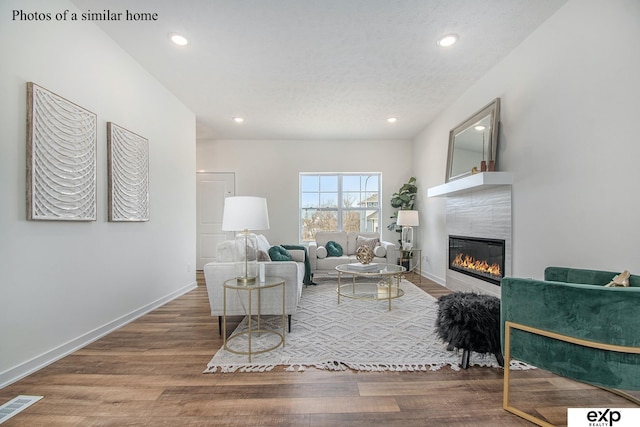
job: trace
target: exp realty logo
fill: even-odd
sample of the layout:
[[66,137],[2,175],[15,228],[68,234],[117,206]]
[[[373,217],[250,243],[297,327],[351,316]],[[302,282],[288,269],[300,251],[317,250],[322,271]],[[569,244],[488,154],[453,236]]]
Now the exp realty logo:
[[640,408],[568,408],[568,427],[635,427],[640,426]]

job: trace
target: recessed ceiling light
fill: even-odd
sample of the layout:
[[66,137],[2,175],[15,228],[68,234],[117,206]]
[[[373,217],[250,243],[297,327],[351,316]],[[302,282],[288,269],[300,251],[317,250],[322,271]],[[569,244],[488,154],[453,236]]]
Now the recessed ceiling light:
[[483,125],[477,125],[476,127],[475,125],[475,130],[479,131],[483,131],[487,128]]
[[188,39],[184,36],[180,34],[176,33],[172,33],[168,35],[170,39],[174,44],[181,46],[185,46],[189,43]]
[[233,121],[237,123],[242,123],[244,122],[244,118],[240,117],[235,117],[234,116]]
[[445,36],[444,36],[437,41],[437,45],[441,47],[448,47],[456,43],[459,37],[455,34],[450,34]]
[[397,118],[395,117],[389,117],[388,119],[387,117],[387,122],[390,123],[395,123],[397,122]]

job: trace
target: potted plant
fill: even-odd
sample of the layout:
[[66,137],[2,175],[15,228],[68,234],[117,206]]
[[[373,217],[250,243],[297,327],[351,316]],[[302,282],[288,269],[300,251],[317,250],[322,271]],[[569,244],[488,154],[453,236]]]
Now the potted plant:
[[[390,218],[394,220],[388,227],[389,230],[401,233],[401,228],[397,226],[397,218],[398,210],[413,210],[417,193],[417,186],[415,185],[416,179],[415,177],[411,177],[407,183],[403,184],[397,192],[393,194],[390,201],[393,208],[397,209]],[[405,266],[409,270],[409,260],[412,256],[411,251],[407,251],[401,250],[402,254],[400,260],[399,258],[398,263]],[[400,243],[401,239],[397,239]]]
[[[396,193],[392,194],[391,201],[391,206],[396,209],[400,210],[411,210],[414,208],[415,200],[417,193],[417,186],[415,185],[416,179],[415,177],[411,177],[408,182],[402,185]],[[397,218],[397,210],[396,210],[391,217],[394,221],[388,226],[388,230],[401,232],[397,226],[396,222]]]

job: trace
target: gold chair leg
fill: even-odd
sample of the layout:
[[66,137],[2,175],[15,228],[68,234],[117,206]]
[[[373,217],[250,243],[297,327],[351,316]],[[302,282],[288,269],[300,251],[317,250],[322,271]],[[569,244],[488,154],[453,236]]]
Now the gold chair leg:
[[509,384],[510,376],[510,365],[511,357],[510,352],[511,330],[510,322],[505,322],[505,343],[504,366],[503,398],[503,409],[542,427],[556,427],[556,426],[532,415],[524,412],[514,407],[509,404],[509,398],[510,388]]

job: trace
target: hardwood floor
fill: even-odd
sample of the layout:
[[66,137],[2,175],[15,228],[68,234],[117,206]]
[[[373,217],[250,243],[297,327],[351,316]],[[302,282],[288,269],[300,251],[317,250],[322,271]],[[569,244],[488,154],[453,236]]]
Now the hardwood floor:
[[[0,404],[20,394],[45,396],[42,400],[5,422],[3,426],[338,426],[528,426],[532,424],[502,409],[502,369],[472,367],[457,372],[447,368],[432,372],[332,372],[308,369],[304,372],[283,372],[277,369],[263,373],[201,374],[222,341],[218,334],[217,318],[210,316],[206,288],[200,271],[197,289],[148,314],[105,337],[0,391]],[[541,370],[516,371],[512,376],[512,404],[530,412],[545,416],[553,423],[566,423],[566,408],[575,406],[628,407],[633,405],[621,398],[596,388],[563,379]],[[423,277],[421,288],[436,297],[448,293],[447,289]]]

